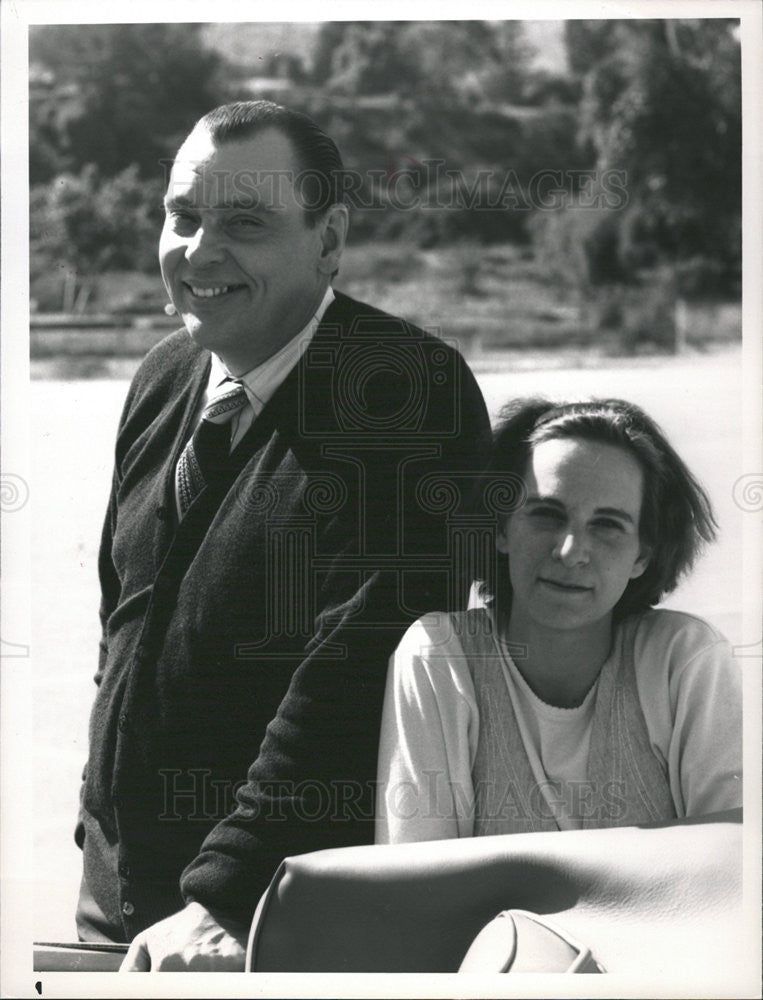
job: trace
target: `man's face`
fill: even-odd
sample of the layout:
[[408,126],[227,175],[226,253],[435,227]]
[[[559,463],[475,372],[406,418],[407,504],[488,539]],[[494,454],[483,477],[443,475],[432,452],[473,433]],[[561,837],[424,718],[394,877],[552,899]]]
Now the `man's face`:
[[308,323],[320,301],[343,248],[346,217],[341,209],[337,232],[337,209],[330,209],[314,228],[309,227],[293,183],[300,172],[289,139],[272,127],[253,137],[216,146],[204,128],[193,131],[179,151],[165,198],[166,217],[159,248],[162,277],[171,299],[194,341],[219,355],[233,374],[242,374],[273,355]]

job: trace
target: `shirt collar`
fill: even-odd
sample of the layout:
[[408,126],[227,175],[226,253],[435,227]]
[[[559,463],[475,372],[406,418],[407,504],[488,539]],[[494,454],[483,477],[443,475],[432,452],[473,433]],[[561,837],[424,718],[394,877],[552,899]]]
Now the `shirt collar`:
[[[300,358],[313,336],[326,310],[335,298],[333,290],[329,285],[315,313],[305,327],[272,356],[254,368],[235,379],[244,386],[249,401],[256,415],[258,415]],[[219,393],[221,384],[227,379],[231,377],[219,357],[212,353],[210,375],[207,387],[207,401]]]

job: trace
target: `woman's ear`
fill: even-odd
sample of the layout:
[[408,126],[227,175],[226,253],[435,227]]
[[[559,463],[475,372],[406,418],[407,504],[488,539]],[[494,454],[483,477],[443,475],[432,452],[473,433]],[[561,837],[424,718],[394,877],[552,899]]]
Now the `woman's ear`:
[[336,204],[330,207],[319,224],[321,228],[321,252],[318,265],[321,272],[332,276],[338,270],[340,259],[346,243],[349,221],[349,213],[346,205]]
[[635,579],[643,575],[650,562],[653,549],[649,546],[642,545],[638,556],[630,573],[630,579]]

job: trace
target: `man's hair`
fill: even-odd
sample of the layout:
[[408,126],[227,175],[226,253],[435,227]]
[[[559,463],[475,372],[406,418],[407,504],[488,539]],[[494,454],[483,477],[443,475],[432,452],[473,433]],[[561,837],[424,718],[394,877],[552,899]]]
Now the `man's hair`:
[[[481,485],[481,494],[495,477],[508,473],[518,481],[524,478],[535,446],[547,440],[576,438],[620,447],[635,458],[643,472],[643,495],[639,523],[640,542],[651,550],[647,567],[641,576],[630,581],[613,611],[616,620],[654,605],[675,588],[680,578],[691,569],[704,543],[715,540],[716,525],[710,501],[705,491],[669,443],[658,424],[635,404],[619,399],[596,399],[586,402],[556,404],[537,397],[513,401],[501,411],[499,423],[495,429],[491,457]],[[509,609],[511,594],[507,560],[498,557],[490,575],[493,587],[482,586],[486,597],[494,588],[496,601],[504,611]]]
[[308,224],[313,227],[331,206],[343,202],[343,181],[344,167],[340,152],[331,138],[309,116],[265,100],[237,102],[219,106],[206,114],[197,122],[194,131],[201,128],[206,130],[215,144],[245,140],[268,129],[276,129],[289,139],[296,158],[299,174],[293,179],[295,190],[303,204]]

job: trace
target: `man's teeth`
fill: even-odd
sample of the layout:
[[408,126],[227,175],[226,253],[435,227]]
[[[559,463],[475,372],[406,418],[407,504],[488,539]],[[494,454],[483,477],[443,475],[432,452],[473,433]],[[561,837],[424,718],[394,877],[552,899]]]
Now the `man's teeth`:
[[240,286],[235,285],[231,286],[226,285],[213,288],[201,288],[191,285],[189,286],[194,295],[198,297],[214,297],[228,292]]

